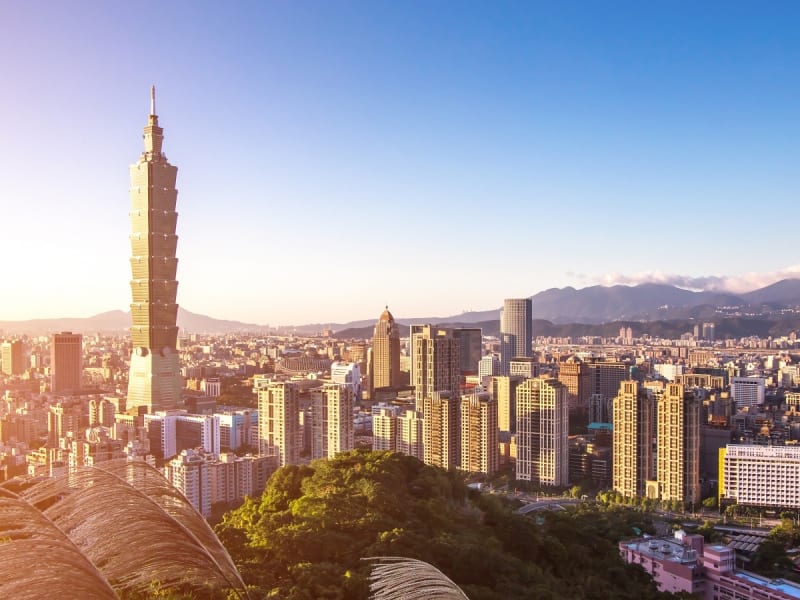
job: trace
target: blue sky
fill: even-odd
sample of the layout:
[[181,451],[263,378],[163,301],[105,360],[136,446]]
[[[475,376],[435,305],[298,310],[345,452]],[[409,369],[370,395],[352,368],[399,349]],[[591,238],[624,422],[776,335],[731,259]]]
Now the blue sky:
[[153,82],[168,156],[179,168],[179,302],[193,312],[274,325],[377,317],[387,302],[396,316],[439,316],[498,307],[504,297],[528,295],[546,288],[648,280],[706,283],[739,291],[800,272],[793,248],[800,153],[800,5],[796,3],[596,2],[232,2],[107,3],[7,2],[0,3],[4,136],[0,149],[0,235],[7,257],[0,275],[0,319],[82,315],[128,307],[128,165],[137,160]]

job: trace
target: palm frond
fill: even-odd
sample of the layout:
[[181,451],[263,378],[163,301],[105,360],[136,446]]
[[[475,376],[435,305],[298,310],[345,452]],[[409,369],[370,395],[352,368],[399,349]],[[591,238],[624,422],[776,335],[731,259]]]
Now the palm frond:
[[118,596],[100,572],[68,538],[39,511],[24,500],[4,490],[0,494],[0,583],[0,598],[13,598],[19,600],[36,600],[53,596],[71,597],[92,600],[118,600]]
[[423,561],[402,557],[373,557],[365,559],[374,563],[370,575],[370,600],[468,600],[468,598],[456,584],[435,567]]
[[146,593],[154,581],[166,587],[186,585],[199,588],[221,584],[234,590],[242,597],[248,596],[244,584],[230,557],[202,516],[190,504],[159,472],[145,463],[116,460],[81,468],[71,473],[45,480],[22,492],[20,496],[31,504],[44,508],[42,514],[67,536],[90,562],[94,564],[116,590],[122,592]]

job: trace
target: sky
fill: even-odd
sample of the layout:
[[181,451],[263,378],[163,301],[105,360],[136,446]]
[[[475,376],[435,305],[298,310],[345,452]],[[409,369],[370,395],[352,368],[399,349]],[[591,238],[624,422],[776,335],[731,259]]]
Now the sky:
[[800,2],[387,2],[84,2],[0,1],[0,112],[4,121],[0,157],[0,320],[89,315],[129,307],[129,168],[140,156],[151,83],[155,85],[165,153],[178,170],[179,303],[192,312],[272,326],[377,318],[387,303],[396,317],[434,317],[499,307],[505,297],[527,296],[552,287],[668,282],[689,287],[745,291],[800,273],[800,261],[793,252],[800,185]]

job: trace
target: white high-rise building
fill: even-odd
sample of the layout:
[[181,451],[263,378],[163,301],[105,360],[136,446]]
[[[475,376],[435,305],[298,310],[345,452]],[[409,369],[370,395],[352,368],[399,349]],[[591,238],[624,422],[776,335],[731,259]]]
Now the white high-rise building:
[[800,446],[728,445],[720,450],[719,490],[721,503],[727,500],[744,505],[793,509],[800,509]]
[[347,385],[329,383],[311,393],[312,403],[312,459],[333,458],[339,453],[354,449],[354,434],[353,411],[354,396],[351,387]]
[[420,460],[424,460],[424,448],[423,441],[424,437],[423,416],[420,411],[412,410],[407,410],[397,416],[397,444],[396,451],[405,454],[412,456]]
[[563,486],[568,484],[568,452],[569,404],[567,387],[555,379],[538,378],[526,380],[516,388],[517,431],[516,436],[517,446],[516,479],[530,481],[546,485]]
[[737,410],[747,407],[751,409],[763,404],[765,400],[765,379],[757,377],[733,377],[730,384],[731,396],[735,402]]
[[398,407],[381,404],[372,407],[373,450],[377,451],[382,450],[397,451],[397,419],[399,410]]

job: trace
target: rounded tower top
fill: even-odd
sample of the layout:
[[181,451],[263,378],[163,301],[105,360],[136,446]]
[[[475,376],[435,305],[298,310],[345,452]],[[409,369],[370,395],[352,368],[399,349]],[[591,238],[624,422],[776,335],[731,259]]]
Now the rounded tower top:
[[381,315],[379,319],[379,321],[387,321],[392,323],[394,322],[394,318],[393,316],[388,309],[388,306],[386,306],[385,309]]

